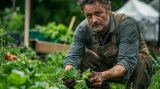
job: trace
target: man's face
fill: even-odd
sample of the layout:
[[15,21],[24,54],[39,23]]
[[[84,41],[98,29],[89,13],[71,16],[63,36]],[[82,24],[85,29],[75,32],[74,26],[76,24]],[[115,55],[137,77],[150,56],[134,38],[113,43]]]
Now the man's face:
[[109,17],[110,9],[106,9],[101,3],[97,2],[90,4],[86,4],[83,9],[85,15],[89,23],[95,31],[100,32],[100,33],[105,31],[103,30],[108,26],[109,22]]

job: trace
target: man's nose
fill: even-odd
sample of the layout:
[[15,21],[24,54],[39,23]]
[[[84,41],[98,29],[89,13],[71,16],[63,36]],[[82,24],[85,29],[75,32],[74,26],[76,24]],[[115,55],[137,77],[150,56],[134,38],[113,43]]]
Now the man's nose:
[[93,15],[92,18],[93,23],[96,23],[98,20],[97,16]]

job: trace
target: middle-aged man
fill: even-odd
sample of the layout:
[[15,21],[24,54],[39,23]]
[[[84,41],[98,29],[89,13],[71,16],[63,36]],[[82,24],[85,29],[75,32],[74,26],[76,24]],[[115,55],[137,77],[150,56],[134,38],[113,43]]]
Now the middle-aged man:
[[[89,68],[92,71],[90,76],[88,85],[90,88],[101,89],[110,89],[110,82],[115,82],[122,83],[127,85],[126,88],[130,88],[131,87],[134,89],[145,89],[149,86],[151,77],[152,75],[152,67],[151,62],[152,58],[149,53],[146,45],[141,35],[140,34],[136,21],[129,17],[123,14],[113,13],[111,11],[111,1],[105,0],[78,0],[78,5],[85,16],[87,18],[79,24],[75,31],[73,42],[69,51],[68,52],[64,62],[64,66],[65,70],[67,70],[73,67],[82,70],[80,71],[84,71]],[[65,81],[65,83],[69,88],[73,88],[72,81]]]

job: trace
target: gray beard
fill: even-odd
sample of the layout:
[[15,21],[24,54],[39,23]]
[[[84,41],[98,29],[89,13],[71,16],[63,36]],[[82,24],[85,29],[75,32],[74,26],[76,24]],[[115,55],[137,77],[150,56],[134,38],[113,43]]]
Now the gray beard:
[[101,32],[95,28],[93,28],[93,31],[97,32]]

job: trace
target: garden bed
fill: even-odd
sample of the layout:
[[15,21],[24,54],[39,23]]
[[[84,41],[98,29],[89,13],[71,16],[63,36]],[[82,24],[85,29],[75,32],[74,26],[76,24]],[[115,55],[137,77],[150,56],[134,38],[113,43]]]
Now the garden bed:
[[48,42],[36,40],[32,40],[30,41],[30,45],[37,53],[41,53],[48,54],[49,53],[61,51],[66,52],[69,50],[70,46],[70,45],[67,44],[55,43]]

